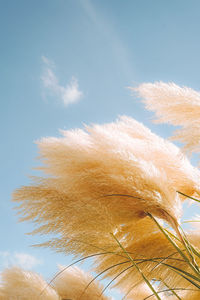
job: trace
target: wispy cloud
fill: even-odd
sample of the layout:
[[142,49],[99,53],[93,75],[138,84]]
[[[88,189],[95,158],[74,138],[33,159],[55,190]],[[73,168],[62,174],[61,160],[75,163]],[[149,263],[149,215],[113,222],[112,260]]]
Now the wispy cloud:
[[128,48],[123,40],[123,37],[119,36],[119,35],[112,21],[112,15],[111,18],[106,18],[100,10],[95,6],[94,1],[88,0],[80,0],[80,3],[86,15],[98,32],[103,38],[109,46],[112,54],[116,62],[116,64],[120,69],[128,78],[132,78],[133,74],[133,63],[132,54],[130,53]]
[[61,100],[65,106],[67,106],[72,103],[78,102],[82,97],[83,96],[83,92],[79,90],[78,80],[74,77],[72,77],[70,82],[65,86],[60,85],[58,79],[55,74],[53,70],[55,68],[55,64],[45,56],[42,56],[42,60],[44,64],[44,70],[41,78],[43,83],[44,87],[55,96]]
[[6,268],[12,266],[18,266],[24,269],[29,269],[29,270],[33,268],[37,265],[42,264],[42,261],[31,255],[30,254],[17,252],[12,253],[8,251],[0,251],[0,264],[1,268]]

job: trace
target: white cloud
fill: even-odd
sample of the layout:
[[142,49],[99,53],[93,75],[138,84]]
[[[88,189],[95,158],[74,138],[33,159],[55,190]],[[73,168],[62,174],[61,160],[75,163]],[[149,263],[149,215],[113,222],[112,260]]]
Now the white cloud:
[[55,96],[60,99],[61,99],[64,105],[67,106],[71,103],[73,103],[77,102],[82,98],[83,94],[83,92],[79,90],[78,80],[74,77],[72,77],[71,81],[65,86],[60,85],[58,80],[54,72],[53,73],[54,63],[44,56],[42,56],[42,60],[44,64],[44,71],[41,78],[43,83],[44,87]]
[[16,252],[12,253],[8,251],[0,251],[0,265],[2,269],[5,268],[12,266],[18,266],[24,269],[29,269],[29,270],[33,268],[37,265],[42,264],[42,261],[31,255],[26,253],[22,253]]

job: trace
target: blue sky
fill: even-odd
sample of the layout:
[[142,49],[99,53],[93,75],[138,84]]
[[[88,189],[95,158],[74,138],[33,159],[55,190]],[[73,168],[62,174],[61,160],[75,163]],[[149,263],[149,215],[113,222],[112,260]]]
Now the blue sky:
[[1,226],[0,269],[15,261],[22,265],[29,266],[49,278],[55,273],[57,263],[65,265],[71,261],[70,257],[54,253],[47,249],[36,249],[29,246],[46,239],[24,235],[32,229],[32,224],[19,223],[11,201],[11,193],[16,188],[29,183],[28,175],[38,174],[32,168],[37,166],[37,148],[34,142],[44,136],[59,136],[58,129],[69,129],[84,126],[82,124],[110,122],[116,119],[118,115],[126,114],[142,122],[163,137],[169,136],[172,129],[165,125],[156,126],[151,123],[152,113],[145,111],[138,98],[132,96],[127,86],[136,86],[143,82],[168,81],[200,90],[200,2],[193,0],[150,0],[122,0],[36,0],[32,1],[22,0],[0,0],[0,58],[1,128],[1,185],[0,194]]

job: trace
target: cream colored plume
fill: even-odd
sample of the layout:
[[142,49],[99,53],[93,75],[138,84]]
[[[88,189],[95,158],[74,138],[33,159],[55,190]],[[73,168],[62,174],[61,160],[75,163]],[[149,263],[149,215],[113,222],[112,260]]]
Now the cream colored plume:
[[200,152],[200,122],[199,124],[200,116],[200,93],[189,88],[185,87],[180,87],[173,83],[154,82],[156,83],[148,83],[142,84],[137,88],[135,89],[144,100],[147,109],[155,111],[157,117],[157,121],[162,123],[169,123],[178,126],[183,127],[175,132],[174,139],[179,140],[185,144],[184,149],[191,152]]
[[14,299],[21,300],[59,300],[63,299],[82,300],[107,300],[111,299],[102,294],[103,288],[96,280],[89,285],[93,278],[89,273],[84,272],[77,267],[75,267],[65,270],[59,274],[56,278],[53,283],[54,287],[49,286],[37,273],[23,270],[19,268],[16,267],[4,270],[1,276],[2,278],[0,288],[0,300],[10,300]]
[[90,284],[90,283],[93,279],[93,277],[88,273],[83,271],[77,267],[72,267],[65,270],[64,271],[64,266],[60,268],[61,272],[63,270],[57,277],[54,281],[54,286],[58,293],[62,299],[85,300],[107,300],[111,299],[103,295],[102,290],[103,292],[103,287],[96,280],[94,281]]
[[142,124],[128,117],[123,117],[115,123],[87,127],[83,130],[63,131],[63,138],[45,138],[38,142],[42,159],[44,164],[41,168],[48,176],[33,179],[33,184],[19,189],[14,194],[14,200],[21,203],[20,210],[24,220],[31,220],[39,225],[35,232],[60,234],[59,238],[47,244],[61,251],[84,255],[94,253],[95,249],[108,249],[112,243],[110,232],[114,232],[118,226],[145,217],[147,212],[168,222],[177,232],[178,222],[181,212],[181,208],[179,196],[176,191],[180,191],[192,196],[199,188],[199,171],[193,167],[186,158],[175,145],[162,139],[154,134]]
[[[198,169],[192,166],[190,162],[187,158],[178,147],[174,144],[166,140],[151,132],[151,130],[146,127],[142,124],[131,118],[130,117],[122,116],[118,122],[105,125],[105,129],[106,131],[110,130],[111,135],[113,130],[116,133],[122,132],[129,135],[132,139],[132,146],[134,149],[134,155],[143,159],[150,162],[152,161],[155,166],[159,169],[163,169],[167,176],[167,180],[171,182],[172,187],[177,190],[190,196],[200,191],[200,173]],[[149,149],[146,151],[143,149]]]
[[0,297],[1,300],[10,300],[14,299],[23,300],[60,300],[60,299],[56,291],[52,287],[48,286],[46,282],[42,278],[42,277],[37,274],[33,272],[28,271],[24,271],[17,267],[12,268],[4,270],[2,274],[1,274]]

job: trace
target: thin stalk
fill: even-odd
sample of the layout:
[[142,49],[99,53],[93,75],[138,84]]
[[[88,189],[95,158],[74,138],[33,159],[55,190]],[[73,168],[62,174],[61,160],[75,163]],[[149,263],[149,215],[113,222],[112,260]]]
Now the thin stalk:
[[182,223],[195,223],[200,222],[200,220],[190,220],[186,221],[182,221]]
[[127,194],[107,194],[105,195],[104,195],[100,198],[109,197],[117,197],[115,196],[120,197],[125,197],[137,199],[145,201],[145,199],[138,197]]
[[[122,299],[123,300],[125,300],[129,293],[138,285],[142,282],[143,282],[143,278],[142,280],[132,286],[131,287],[126,293]],[[153,293],[153,295],[154,295],[154,294]]]
[[182,274],[185,274],[190,277],[199,282],[200,280],[200,279],[193,275],[185,271],[174,266],[169,265],[169,264],[164,263],[162,264],[170,268],[176,273],[178,274],[191,283],[196,287],[199,289],[200,289],[200,285],[199,285],[195,282],[193,281],[189,278]]
[[192,270],[193,271],[198,275],[199,278],[200,276],[200,274],[195,267],[190,261],[188,258],[183,252],[169,236],[162,227],[153,216],[149,213],[147,213],[150,217],[150,218],[154,220],[154,221],[157,225],[161,231],[165,236],[168,240],[174,247],[179,253],[187,263],[190,267]]
[[128,267],[122,271],[111,280],[105,287],[102,291],[103,292],[99,295],[102,296],[103,294],[110,285],[122,274],[131,268],[135,267],[132,265]]
[[[173,290],[181,291],[183,290],[186,291],[184,290],[191,291],[199,291],[194,289],[180,288],[174,288]],[[162,293],[171,291],[171,289],[164,289],[166,290],[158,291],[158,293]],[[148,299],[153,296],[155,295],[153,294],[150,295],[143,299],[144,300]],[[179,299],[181,299],[180,296]]]
[[[196,247],[194,247],[190,242],[190,245],[194,254],[200,258],[200,253],[197,249],[196,251]],[[164,229],[168,234],[172,236],[172,237],[180,242],[180,240],[172,233],[166,229]],[[184,251],[186,250],[181,250]]]
[[44,292],[47,287],[50,286],[53,281],[65,271],[70,267],[80,262],[82,262],[82,261],[96,256],[108,254],[115,254],[112,252],[101,252],[103,253],[98,253],[87,256],[77,260],[64,268],[60,271],[56,273],[54,277],[50,280],[41,292],[39,296],[40,298],[41,296]]
[[[170,257],[174,255],[178,253],[176,252],[175,252],[171,254],[164,258],[154,266],[150,272],[150,273],[161,264],[166,260],[171,259],[173,259]],[[176,260],[175,258],[174,260]]]
[[[101,296],[106,289],[110,286],[115,279],[116,279],[122,274],[129,269],[135,267],[132,265],[122,271],[111,280],[103,290],[100,296]],[[156,262],[153,260],[149,259],[145,259],[142,261],[137,263],[140,264],[144,262],[151,261]],[[138,284],[137,282],[136,286]],[[121,299],[123,300],[125,298]],[[128,295],[127,293],[126,295]]]
[[188,240],[186,235],[182,228],[180,227],[182,232],[185,243],[185,245],[188,251],[187,251],[190,256],[191,259],[193,264],[198,272],[199,272],[199,268],[198,264],[197,264],[195,259],[193,253],[191,245]]
[[168,290],[172,292],[172,293],[177,299],[181,300],[181,299],[178,295],[173,288],[171,288],[167,285],[165,281],[161,280],[165,286],[166,286]]
[[150,282],[146,277],[138,266],[134,261],[131,256],[130,256],[126,250],[121,244],[115,236],[111,233],[111,235],[115,240],[118,244],[121,249],[123,250],[126,255],[130,260],[136,268],[138,272],[139,272],[146,283],[152,291],[158,300],[162,300],[161,299],[153,287]]
[[80,300],[81,298],[90,285],[99,277],[104,273],[115,267],[123,264],[130,263],[129,259],[128,261],[122,262],[111,266],[102,271],[93,278],[87,285],[84,289],[80,296]]
[[200,202],[200,200],[185,194],[179,191],[176,192],[184,196],[193,200],[197,202]]
[[[182,277],[186,280],[193,284],[193,285],[199,289],[200,289],[200,285],[190,279],[191,278],[197,281],[200,282],[200,279],[194,275],[183,270],[179,268],[166,263],[161,262],[162,265],[167,267],[169,268],[176,273]],[[156,263],[158,262],[152,259],[151,261]],[[149,275],[151,272],[150,270]],[[190,278],[188,278],[189,276]]]

